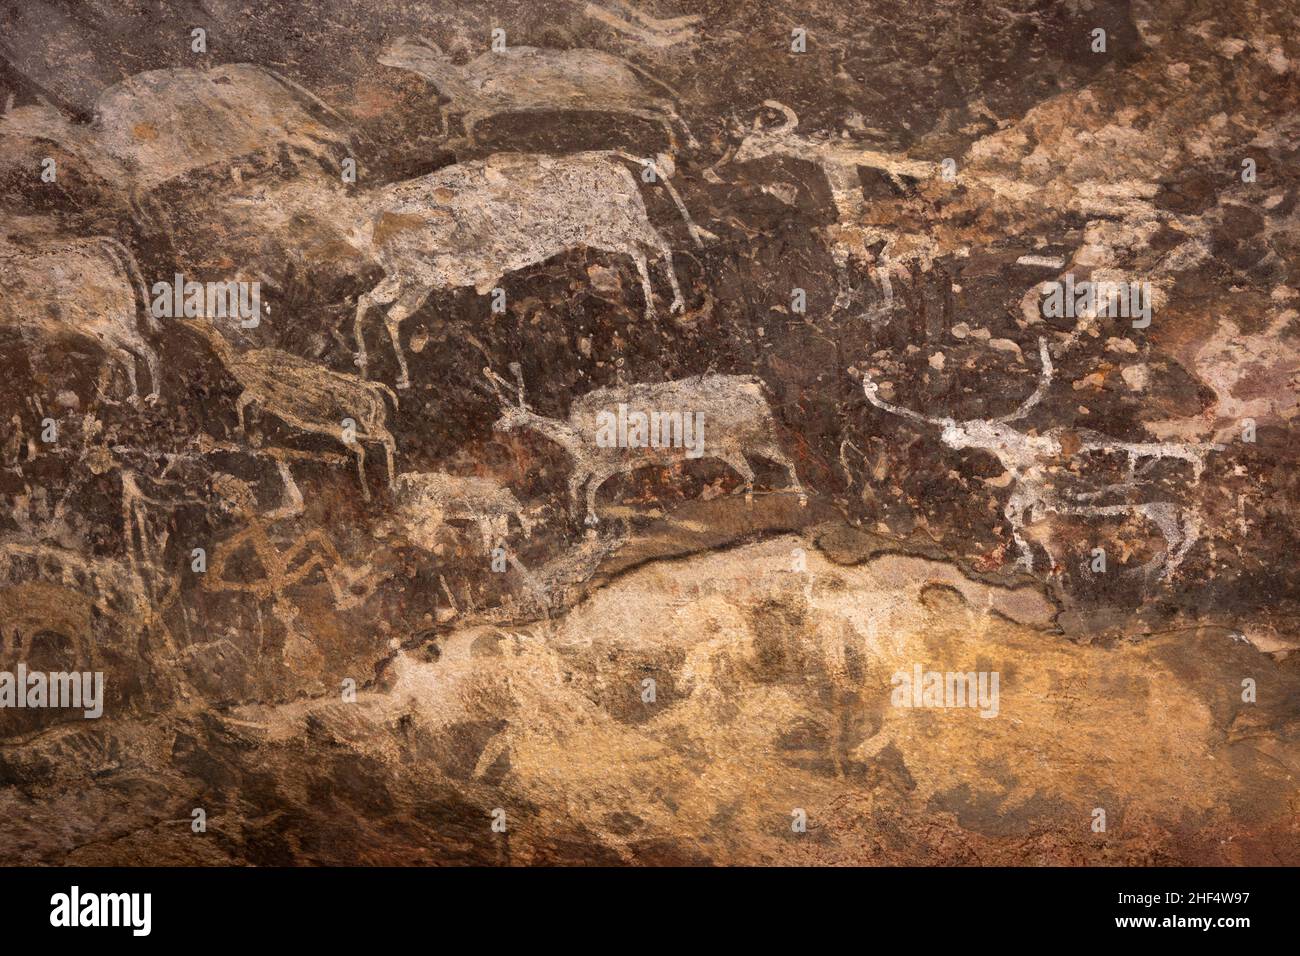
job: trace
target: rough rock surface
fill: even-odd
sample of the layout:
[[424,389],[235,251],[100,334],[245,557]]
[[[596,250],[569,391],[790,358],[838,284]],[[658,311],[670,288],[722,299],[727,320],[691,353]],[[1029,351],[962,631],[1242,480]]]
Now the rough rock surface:
[[[1300,5],[1284,2],[939,2],[520,0],[466,4],[0,0],[0,864],[88,864],[1300,864],[1300,442]],[[5,704],[4,673],[102,672],[104,713]],[[1136,289],[1151,318],[1049,305],[1066,281]],[[176,276],[222,286],[248,314],[170,314]],[[627,411],[676,416],[681,448],[640,447]],[[909,693],[916,673],[971,675],[978,701]]]

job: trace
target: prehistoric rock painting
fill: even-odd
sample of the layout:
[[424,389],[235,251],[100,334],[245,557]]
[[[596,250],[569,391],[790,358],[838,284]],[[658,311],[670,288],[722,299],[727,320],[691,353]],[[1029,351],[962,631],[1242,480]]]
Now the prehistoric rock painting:
[[[1166,541],[1162,578],[1173,574],[1198,536],[1199,521],[1194,514],[1181,515],[1178,506],[1168,502],[1098,505],[1085,503],[1104,496],[1133,490],[1138,464],[1144,459],[1176,459],[1190,463],[1194,483],[1201,479],[1207,452],[1224,450],[1222,445],[1115,441],[1091,431],[1055,428],[1033,435],[1016,431],[1009,423],[1024,419],[1043,398],[1051,383],[1053,370],[1046,340],[1040,339],[1039,350],[1042,367],[1039,383],[1034,392],[1013,411],[997,418],[958,422],[951,418],[926,416],[879,399],[877,385],[864,375],[863,387],[867,400],[878,408],[911,421],[941,427],[941,441],[953,450],[977,449],[994,455],[1014,485],[1005,512],[1020,553],[1019,562],[1028,571],[1035,569],[1032,549],[1022,536],[1026,520],[1033,520],[1035,509],[1065,514],[1104,516],[1132,514],[1148,518],[1159,528]],[[1048,476],[1053,463],[1067,456],[1070,448],[1075,453],[1119,453],[1127,459],[1126,481],[1066,497],[1057,492]]]
[[247,433],[246,410],[251,404],[303,432],[337,437],[355,456],[362,497],[370,500],[366,481],[364,441],[380,441],[385,451],[388,482],[394,479],[395,440],[386,427],[388,401],[396,406],[397,394],[381,383],[366,382],[279,350],[265,349],[236,352],[210,322],[186,319],[181,322],[208,340],[223,366],[243,389],[235,404],[239,432]]
[[144,339],[137,324],[138,297],[143,291],[139,271],[130,252],[115,240],[102,237],[29,247],[0,247],[0,265],[3,269],[3,326],[22,336],[29,350],[42,348],[41,338],[80,337],[95,340],[127,376],[130,401],[140,401],[136,364],[137,357],[146,364],[152,389],[147,398],[152,401],[158,398],[160,371],[156,352]]
[[893,304],[893,290],[890,272],[900,266],[893,256],[893,238],[880,230],[866,226],[867,205],[859,178],[859,167],[885,173],[890,184],[900,191],[907,189],[906,182],[926,179],[938,172],[934,164],[910,159],[902,155],[890,155],[830,136],[810,137],[795,132],[800,120],[791,108],[775,100],[765,100],[762,106],[779,112],[783,118],[776,126],[764,128],[759,117],[729,157],[734,162],[749,162],[771,156],[788,157],[820,166],[829,184],[837,221],[826,229],[839,275],[836,308],[846,308],[853,299],[847,270],[851,262],[871,262],[875,258],[867,247],[880,241],[878,280],[884,301],[867,315],[887,315]]
[[531,534],[532,523],[511,490],[487,479],[449,475],[444,473],[406,473],[398,476],[395,485],[395,518],[411,541],[432,551],[438,529],[448,520],[464,520],[474,523],[488,552],[496,545],[504,542],[509,533],[510,518],[515,518],[525,536]]
[[597,0],[144,4],[0,3],[0,864],[1300,864],[1300,569],[1300,120],[1300,10],[1294,2],[900,3]]
[[[525,112],[554,112],[575,109],[624,113],[661,123],[672,147],[678,146],[674,125],[684,126],[671,101],[653,97],[644,89],[637,74],[645,72],[618,57],[590,49],[554,50],[509,46],[486,52],[462,67],[454,63],[433,42],[402,38],[389,47],[378,61],[384,65],[413,71],[434,83],[451,102],[449,108],[459,115],[467,141],[475,142],[474,127],[483,120],[502,114]],[[688,128],[684,130],[690,145],[698,146]]]
[[[433,289],[471,285],[481,294],[492,290],[505,274],[546,260],[576,246],[621,253],[631,258],[640,277],[647,319],[656,315],[646,254],[661,256],[673,291],[672,312],[685,308],[669,245],[649,222],[636,179],[616,159],[637,160],[625,154],[583,153],[558,157],[524,154],[496,154],[484,161],[454,164],[420,179],[392,184],[370,202],[368,220],[360,231],[359,244],[385,268],[385,280],[358,299],[355,327],[358,363],[364,377],[367,367],[363,322],[368,307],[389,304],[385,320],[400,369],[398,388],[408,388],[411,376],[399,340],[400,322],[421,308]],[[663,181],[664,188],[670,191],[698,243],[694,226],[670,183]],[[657,174],[659,167],[647,159],[644,167]]]
[[[600,388],[575,401],[566,421],[539,416],[528,407],[519,365],[511,363],[517,378],[517,393],[513,400],[507,395],[511,385],[489,369],[484,370],[505,411],[494,427],[497,431],[532,430],[557,444],[573,461],[573,472],[568,484],[572,509],[576,512],[580,493],[586,488],[586,524],[598,524],[595,503],[600,486],[615,474],[686,457],[710,457],[726,463],[743,477],[746,502],[752,502],[754,475],[745,455],[760,455],[786,468],[791,489],[806,501],[794,464],[779,450],[776,425],[762,391],[762,381],[754,377],[713,375],[659,384]],[[704,438],[704,409],[708,409],[709,439]],[[629,432],[627,418],[629,408],[634,419]]]

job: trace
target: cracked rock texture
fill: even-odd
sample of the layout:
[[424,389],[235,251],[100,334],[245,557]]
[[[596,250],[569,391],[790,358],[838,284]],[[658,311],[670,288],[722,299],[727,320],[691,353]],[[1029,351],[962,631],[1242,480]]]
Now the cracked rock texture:
[[[0,0],[0,672],[102,672],[104,712],[0,706],[0,864],[1300,864],[1300,529],[1300,118],[1300,5],[1284,2],[751,2],[747,0],[547,0],[461,4]],[[997,696],[969,706],[901,706],[897,686],[917,670],[996,677]],[[1065,279],[1140,288],[1151,318],[1043,307]],[[699,450],[634,447],[628,409],[704,422]],[[251,314],[169,313],[176,276],[242,293]],[[623,403],[624,442],[605,448],[596,432]]]

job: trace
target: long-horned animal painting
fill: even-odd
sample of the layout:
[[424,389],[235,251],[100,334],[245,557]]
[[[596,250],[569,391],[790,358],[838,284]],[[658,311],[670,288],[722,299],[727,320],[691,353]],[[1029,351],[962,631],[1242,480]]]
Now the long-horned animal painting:
[[576,110],[624,114],[662,124],[672,148],[678,143],[674,126],[682,127],[690,146],[698,146],[671,99],[656,96],[647,90],[643,78],[671,93],[666,86],[642,69],[618,57],[592,48],[567,50],[514,46],[484,53],[461,67],[429,40],[405,37],[392,42],[379,58],[380,64],[416,73],[435,84],[441,94],[450,100],[450,110],[461,117],[466,139],[474,143],[476,125],[489,118],[503,114]]
[[388,410],[385,401],[390,399],[396,409],[398,396],[384,384],[365,381],[277,349],[237,351],[208,320],[178,320],[207,340],[227,371],[244,389],[236,403],[240,432],[246,431],[245,410],[251,404],[304,433],[328,436],[342,443],[355,457],[363,498],[370,499],[365,473],[365,442],[377,442],[384,446],[388,484],[393,482],[396,441],[387,427]]
[[140,400],[135,359],[142,359],[148,371],[151,389],[145,400],[152,402],[158,398],[160,383],[159,357],[141,333],[140,325],[157,332],[157,323],[148,312],[143,283],[131,252],[114,239],[98,238],[43,242],[32,248],[0,244],[0,327],[17,330],[24,339],[82,338],[95,340],[126,374],[132,402]]
[[[771,156],[782,156],[818,164],[828,182],[838,221],[825,231],[838,272],[839,286],[835,303],[836,310],[850,306],[853,296],[848,270],[851,263],[865,263],[880,284],[884,301],[866,314],[873,319],[887,316],[894,302],[891,274],[913,259],[928,268],[933,244],[921,236],[907,238],[903,248],[895,249],[900,239],[892,233],[863,225],[867,208],[858,171],[860,167],[881,171],[901,191],[908,181],[924,180],[936,174],[937,165],[866,147],[831,137],[798,133],[799,117],[791,108],[775,100],[765,100],[762,106],[780,113],[783,119],[775,126],[764,126],[761,117],[755,117],[752,129],[746,132],[729,161],[743,164]],[[883,243],[878,256],[871,253],[868,246]]]
[[[683,310],[685,304],[676,274],[671,246],[650,222],[636,177],[618,160],[644,161],[614,152],[599,151],[560,156],[537,154],[496,154],[484,160],[455,164],[423,177],[392,184],[368,200],[368,213],[354,240],[384,267],[384,280],[358,299],[355,322],[356,360],[364,379],[369,368],[362,320],[373,305],[387,306],[385,322],[400,368],[398,388],[410,387],[409,369],[398,337],[402,321],[418,310],[434,290],[472,286],[482,295],[496,286],[502,276],[569,250],[586,247],[629,256],[636,266],[645,299],[645,316],[654,317],[655,309],[647,256],[661,256],[673,294],[671,311]],[[661,178],[699,245],[701,241],[679,196],[668,181]]]
[[[1169,458],[1190,464],[1193,482],[1200,482],[1207,453],[1222,449],[1221,445],[1198,443],[1134,443],[1115,440],[1091,430],[1055,428],[1036,433],[1017,430],[1010,424],[1024,419],[1047,394],[1054,371],[1046,339],[1039,339],[1041,369],[1037,388],[1012,412],[995,418],[960,420],[951,417],[925,415],[881,399],[879,385],[864,373],[863,388],[866,399],[875,407],[915,423],[940,427],[940,442],[952,449],[977,449],[994,455],[1010,477],[1013,490],[1004,511],[1020,553],[1018,565],[1031,572],[1035,564],[1032,548],[1022,535],[1027,524],[1034,521],[1037,511],[1082,516],[1137,515],[1155,524],[1167,542],[1160,579],[1167,580],[1176,572],[1199,535],[1200,521],[1195,512],[1165,501],[1100,505],[1087,503],[1110,492],[1130,490],[1140,460]],[[1072,495],[1057,490],[1051,476],[1069,457],[1069,447],[1080,453],[1120,454],[1127,457],[1128,482]]]
[[[601,387],[574,401],[566,421],[539,415],[527,405],[521,369],[512,363],[516,393],[510,396],[511,385],[489,368],[483,369],[504,410],[494,427],[498,431],[530,430],[552,441],[567,453],[574,465],[568,483],[571,506],[576,516],[580,496],[585,488],[586,525],[597,524],[596,497],[601,485],[610,477],[652,465],[676,463],[688,457],[719,459],[743,477],[746,500],[751,502],[755,475],[745,456],[751,455],[769,459],[787,470],[790,492],[807,502],[794,465],[779,446],[777,426],[761,380],[754,376],[712,374],[662,383]],[[638,414],[644,417],[643,428],[634,422],[633,427],[617,426],[627,437],[620,441],[611,429],[620,417],[626,422]]]

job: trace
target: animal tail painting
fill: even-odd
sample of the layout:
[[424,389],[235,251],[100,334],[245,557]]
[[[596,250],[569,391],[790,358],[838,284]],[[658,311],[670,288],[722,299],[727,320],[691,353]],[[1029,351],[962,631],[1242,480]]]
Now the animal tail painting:
[[637,157],[620,150],[608,150],[606,154],[617,157],[644,167],[648,166],[653,170],[658,181],[663,184],[687,226],[692,239],[697,247],[703,248],[702,235],[710,235],[695,224],[682,200],[668,177],[664,173],[661,167],[652,160],[644,157]]
[[135,257],[127,247],[118,240],[110,237],[102,237],[98,240],[105,251],[123,271],[128,274],[139,295],[140,306],[145,318],[145,324],[151,332],[158,333],[161,329],[149,306],[150,301],[147,288]]
[[339,111],[325,103],[321,98],[304,87],[275,70],[264,68],[275,80],[300,97],[318,108],[330,118],[341,125],[343,134],[351,147],[355,150],[357,129],[351,121]]
[[[617,57],[626,67],[639,76],[666,91],[673,102],[680,102],[681,98],[675,89],[640,66],[622,57]],[[674,109],[671,114],[673,120],[676,121],[686,135],[688,146],[693,149],[698,149],[700,144],[696,139],[687,123]]]
[[387,397],[391,399],[395,412],[399,406],[399,401],[398,396],[394,390],[382,382],[372,381],[367,383],[383,393]]

